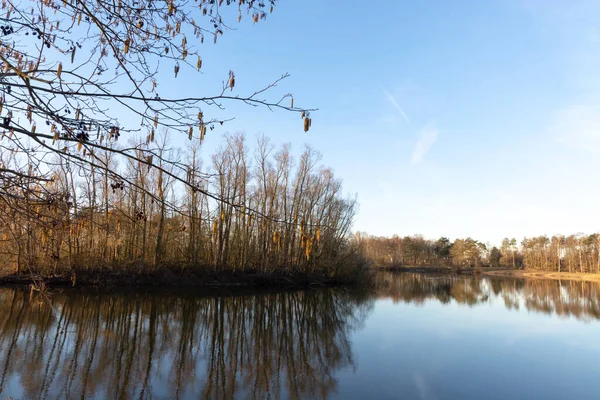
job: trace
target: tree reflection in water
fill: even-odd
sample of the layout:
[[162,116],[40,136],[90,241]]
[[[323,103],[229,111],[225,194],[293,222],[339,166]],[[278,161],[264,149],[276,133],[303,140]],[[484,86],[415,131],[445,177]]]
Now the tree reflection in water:
[[390,298],[396,301],[421,305],[427,300],[471,306],[491,301],[503,303],[510,309],[524,309],[587,320],[600,319],[600,284],[570,281],[494,279],[459,276],[437,276],[387,272],[378,274],[374,292],[357,292],[341,288],[324,288],[301,291],[278,291],[204,295],[152,293],[112,293],[68,290],[54,293],[52,310],[24,288],[0,288],[0,397],[12,396],[25,399],[116,398],[160,399],[185,398],[223,399],[236,398],[325,398],[337,391],[337,372],[355,366],[350,340],[352,333],[362,327],[377,298]]
[[282,398],[325,398],[336,389],[335,371],[354,365],[349,337],[352,331],[360,327],[373,305],[367,293],[356,293],[340,288],[230,295],[193,296],[185,295],[87,293],[70,291],[54,294],[53,311],[42,305],[24,289],[0,288],[0,395],[11,396],[19,387],[23,398],[61,399],[70,398]]
[[490,301],[496,298],[502,299],[507,309],[519,309],[523,307],[529,311],[533,311],[586,320],[600,319],[600,284],[595,282],[538,279],[524,280],[520,279],[462,276],[438,276],[426,274],[383,272],[377,275],[376,280],[377,292],[379,297],[390,298],[396,302],[401,302],[421,304],[426,300],[434,299],[444,303],[454,302],[470,306]]

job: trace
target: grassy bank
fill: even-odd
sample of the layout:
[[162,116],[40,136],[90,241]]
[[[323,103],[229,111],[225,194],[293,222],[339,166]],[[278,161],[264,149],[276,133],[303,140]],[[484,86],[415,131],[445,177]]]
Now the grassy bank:
[[565,280],[585,281],[592,282],[600,282],[600,274],[592,273],[578,273],[560,272],[544,271],[529,269],[520,270],[510,269],[484,269],[480,272],[486,276],[509,277],[532,279],[542,279]]
[[471,268],[464,268],[458,269],[453,267],[443,266],[424,266],[420,267],[400,266],[384,267],[376,268],[376,270],[385,271],[407,272],[418,273],[443,274],[479,274],[487,276],[502,277],[508,277],[528,279],[540,279],[569,280],[595,282],[600,282],[600,274],[592,273],[575,273],[537,270],[533,269],[492,268],[485,267],[478,270]]

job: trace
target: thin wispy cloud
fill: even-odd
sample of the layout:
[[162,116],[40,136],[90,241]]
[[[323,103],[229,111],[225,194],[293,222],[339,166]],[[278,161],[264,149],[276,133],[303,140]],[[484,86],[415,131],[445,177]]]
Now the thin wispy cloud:
[[422,161],[422,160],[436,142],[438,137],[438,131],[433,124],[430,123],[423,127],[419,133],[418,139],[415,145],[412,155],[412,163],[416,164]]
[[409,123],[410,122],[408,116],[400,106],[393,95],[385,89],[383,89],[384,94],[389,103],[396,109],[407,123]]

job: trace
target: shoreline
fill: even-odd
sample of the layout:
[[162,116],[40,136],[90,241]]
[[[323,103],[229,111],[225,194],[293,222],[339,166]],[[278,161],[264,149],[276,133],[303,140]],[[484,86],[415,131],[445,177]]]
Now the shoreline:
[[562,280],[593,282],[600,282],[600,274],[596,273],[577,273],[565,272],[547,271],[531,269],[491,268],[481,268],[477,273],[473,268],[455,269],[451,267],[405,267],[399,266],[397,267],[378,267],[374,269],[377,271],[406,272],[413,273],[451,275],[474,275],[478,274],[483,276],[498,277],[528,279],[539,279]]
[[482,270],[481,275],[496,277],[507,277],[527,279],[539,279],[562,280],[594,282],[600,282],[600,274],[596,273],[581,273],[559,272],[532,270],[526,270],[499,269],[490,271]]
[[55,275],[23,274],[18,275],[14,274],[0,276],[0,286],[17,285],[29,285],[37,282],[49,287],[92,287],[115,288],[180,288],[184,289],[207,288],[287,288],[331,287],[340,285],[355,286],[364,286],[370,284],[368,279],[354,279],[342,276],[332,278],[318,273],[310,274],[303,272],[291,273],[287,272],[273,273],[217,271],[208,271],[201,269],[186,269],[178,271],[166,268],[153,271],[117,271],[107,270],[103,271],[93,270],[87,271],[83,270]]
[[240,272],[222,271],[208,271],[204,269],[192,269],[174,270],[166,268],[152,271],[117,270],[77,270],[71,273],[52,275],[13,274],[0,276],[0,286],[19,285],[29,285],[35,282],[42,283],[48,287],[81,287],[126,288],[216,289],[255,288],[298,288],[345,286],[370,286],[372,273],[382,271],[439,275],[472,276],[476,275],[501,278],[567,280],[572,281],[600,282],[600,273],[576,273],[504,268],[483,268],[476,272],[473,268],[455,269],[447,266],[427,267],[375,267],[360,276],[341,276],[333,278],[317,273],[312,274],[286,271],[267,273],[261,273],[253,271]]

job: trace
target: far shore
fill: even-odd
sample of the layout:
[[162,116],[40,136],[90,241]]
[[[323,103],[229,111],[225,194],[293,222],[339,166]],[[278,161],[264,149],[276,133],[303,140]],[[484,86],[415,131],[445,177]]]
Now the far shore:
[[[480,275],[499,277],[507,277],[529,279],[541,279],[564,280],[595,282],[600,282],[600,274],[596,273],[577,273],[567,272],[547,271],[531,269],[520,269],[489,267],[484,267],[479,270]],[[457,269],[446,266],[435,266],[429,267],[425,266],[421,267],[399,266],[397,267],[386,267],[376,268],[379,270],[386,270],[404,272],[424,273],[445,274],[452,274],[471,275],[477,272],[472,268],[467,268]]]
[[529,269],[520,270],[510,269],[482,269],[481,273],[488,276],[509,277],[532,279],[572,280],[577,281],[600,282],[600,274],[594,273],[574,273],[568,272],[544,271]]

